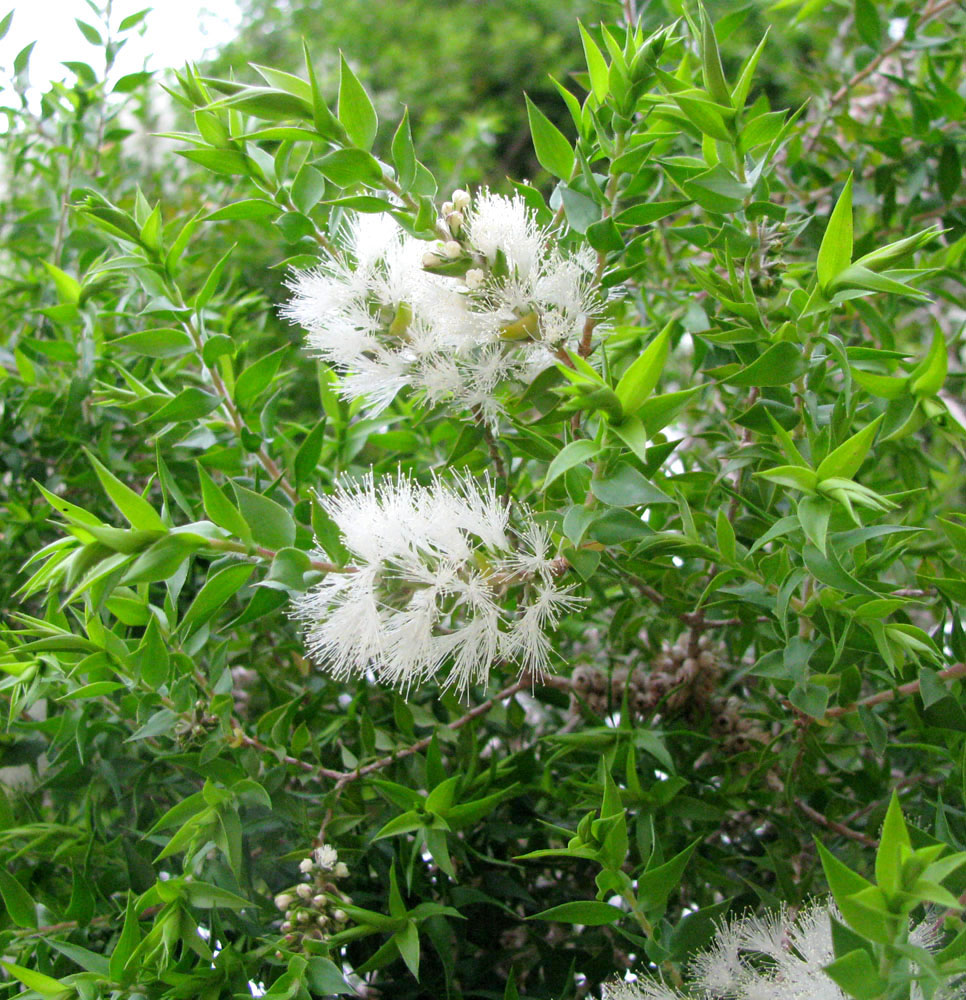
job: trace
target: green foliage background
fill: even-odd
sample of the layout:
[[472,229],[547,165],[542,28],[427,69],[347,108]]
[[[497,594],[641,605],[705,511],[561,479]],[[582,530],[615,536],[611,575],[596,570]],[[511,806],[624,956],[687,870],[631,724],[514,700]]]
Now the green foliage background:
[[[76,62],[33,112],[24,96],[5,109],[0,381],[4,763],[29,775],[0,799],[0,951],[12,975],[0,990],[48,996],[201,997],[248,995],[251,980],[278,997],[335,994],[364,979],[388,997],[584,996],[624,969],[677,975],[725,912],[798,903],[831,887],[812,837],[852,870],[882,880],[872,858],[893,790],[898,791],[915,846],[966,847],[962,602],[966,594],[963,459],[964,13],[954,2],[711,5],[726,94],[696,7],[651,3],[627,37],[620,6],[583,3],[301,4],[292,12],[251,0],[241,36],[209,65],[169,81],[178,123],[160,125],[160,81],[142,73],[108,84],[101,71]],[[469,419],[400,399],[380,418],[362,417],[278,313],[287,269],[313,263],[359,196],[377,198],[430,240],[438,206],[459,185],[509,190],[529,176],[528,201],[569,247],[589,243],[599,255],[613,334],[587,357],[517,393],[495,441]],[[541,513],[589,604],[554,637],[560,671],[547,685],[515,685],[512,669],[464,703],[431,685],[403,697],[367,682],[339,684],[308,662],[286,604],[319,577],[308,556],[316,538],[335,563],[343,554],[313,495],[344,477],[401,469],[425,481],[429,472],[498,470],[499,486]],[[339,938],[286,943],[273,897],[299,882],[299,864],[322,840],[338,848],[353,909]],[[704,652],[715,661],[711,691],[680,685],[636,712],[626,673],[654,674]],[[340,129],[369,115],[365,100],[339,102],[341,48],[380,119],[371,156]],[[915,903],[948,906],[947,941],[963,929],[954,905],[966,881],[952,872],[944,895],[903,884]],[[107,55],[138,23],[91,23]],[[910,996],[895,954],[889,981],[875,996]],[[169,137],[146,156],[143,132],[162,128]],[[406,104],[414,142],[393,141]],[[428,168],[401,183],[413,154]],[[29,62],[12,67],[22,96]],[[647,373],[631,366],[654,343]],[[952,945],[943,976],[963,961]],[[318,86],[308,84],[304,37]]]

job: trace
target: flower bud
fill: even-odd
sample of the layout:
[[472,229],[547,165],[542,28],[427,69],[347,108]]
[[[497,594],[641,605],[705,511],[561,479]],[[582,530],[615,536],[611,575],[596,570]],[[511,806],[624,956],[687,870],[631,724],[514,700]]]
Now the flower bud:
[[281,924],[280,929],[282,933],[287,933],[291,931],[293,926],[291,922],[286,921]]
[[311,858],[307,858],[300,862],[299,868],[302,873],[307,874],[313,870],[314,866],[314,862]]
[[297,919],[298,923],[308,923],[311,918],[310,914],[306,909],[298,912]]
[[274,897],[274,902],[277,909],[284,912],[289,908],[294,900],[294,897],[289,893],[280,893]]
[[304,900],[311,898],[313,894],[313,888],[308,884],[301,884],[295,889],[299,897]]
[[475,289],[481,286],[485,279],[485,273],[482,269],[474,268],[470,268],[466,273],[464,277],[464,281],[468,288]]
[[325,896],[321,894],[316,894],[312,899],[312,904],[316,909],[321,909],[325,906],[326,902]]
[[450,259],[455,259],[461,256],[463,252],[462,246],[456,240],[449,240],[443,246],[443,250],[446,257]]
[[344,923],[348,920],[348,916],[346,912],[342,909],[338,909],[333,912],[332,916],[335,921],[340,923]]
[[453,201],[445,201],[441,207],[441,213],[444,218],[454,211],[455,207]]
[[466,190],[458,189],[453,192],[452,199],[452,203],[457,211],[462,211],[469,206],[471,199],[470,195]]
[[463,225],[464,221],[464,216],[459,212],[454,211],[447,216],[446,218],[448,226],[451,232],[455,234],[459,232]]
[[348,876],[349,870],[346,864],[342,862],[338,862],[335,866],[333,873],[334,877],[339,878],[344,878]]
[[424,267],[431,268],[439,265],[442,261],[438,255],[432,252],[426,252],[422,258],[422,264]]

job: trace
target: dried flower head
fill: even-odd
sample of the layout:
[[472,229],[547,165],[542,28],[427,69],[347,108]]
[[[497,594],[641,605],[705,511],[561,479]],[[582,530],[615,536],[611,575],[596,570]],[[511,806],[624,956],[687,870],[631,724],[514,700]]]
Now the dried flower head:
[[474,682],[486,683],[493,662],[506,659],[537,675],[548,669],[550,648],[546,632],[556,626],[561,615],[579,602],[566,587],[559,586],[547,534],[532,521],[511,537],[507,510],[486,478],[481,483],[466,475],[446,484],[435,478],[429,486],[421,486],[402,476],[376,484],[370,476],[359,485],[343,485],[320,501],[341,532],[344,544],[351,554],[355,572],[331,574],[296,600],[293,615],[304,623],[308,652],[314,661],[340,679],[372,672],[377,679],[405,691],[446,667],[442,685],[463,692]]

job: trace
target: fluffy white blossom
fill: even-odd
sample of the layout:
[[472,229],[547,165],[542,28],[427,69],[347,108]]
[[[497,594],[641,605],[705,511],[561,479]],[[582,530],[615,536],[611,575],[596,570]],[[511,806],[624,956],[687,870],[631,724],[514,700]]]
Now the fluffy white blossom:
[[[713,944],[693,958],[689,971],[688,993],[683,993],[661,982],[642,979],[633,983],[619,981],[605,986],[602,1000],[684,1000],[696,996],[708,1000],[848,1000],[847,996],[823,970],[834,960],[831,920],[843,919],[831,900],[814,901],[792,917],[786,909],[763,916],[747,916],[723,922],[718,928]],[[911,941],[921,947],[932,948],[936,943],[936,937],[926,924],[911,931]],[[949,984],[934,995],[935,1000],[964,1000],[966,992],[961,981]],[[912,1000],[923,1000],[919,986],[912,984]]]
[[293,296],[282,309],[283,315],[306,330],[309,349],[342,373],[341,391],[348,398],[364,398],[371,413],[380,411],[407,385],[425,405],[450,404],[476,411],[491,421],[501,412],[500,392],[507,383],[526,382],[551,363],[561,347],[578,343],[586,323],[599,309],[592,251],[565,254],[518,194],[512,199],[482,191],[473,199],[464,191],[456,192],[462,211],[448,203],[449,214],[441,223],[453,237],[435,245],[407,235],[390,215],[361,215],[351,218],[337,247],[313,269],[294,273],[288,284]]
[[494,661],[511,661],[537,676],[549,668],[550,644],[545,631],[556,626],[561,615],[580,603],[558,579],[547,536],[524,509],[520,515],[527,522],[518,535],[511,530],[508,512],[488,480],[478,481],[466,476],[447,484],[437,479],[424,488],[402,476],[376,484],[370,476],[359,485],[342,485],[319,501],[338,527],[355,571],[328,574],[318,585],[296,599],[293,614],[304,623],[308,654],[321,667],[340,679],[372,672],[377,679],[404,691],[445,669],[441,683],[463,692],[474,682],[485,683]]

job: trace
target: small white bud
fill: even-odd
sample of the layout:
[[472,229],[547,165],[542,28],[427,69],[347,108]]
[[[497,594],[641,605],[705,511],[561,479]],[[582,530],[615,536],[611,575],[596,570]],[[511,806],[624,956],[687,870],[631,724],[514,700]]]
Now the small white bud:
[[307,858],[300,862],[299,868],[302,873],[307,874],[313,870],[314,866],[314,862],[312,858]]
[[485,279],[485,273],[482,269],[472,268],[466,271],[464,279],[466,286],[471,289],[475,289],[481,286]]
[[441,213],[444,218],[454,211],[454,203],[451,201],[447,201],[443,203],[441,209]]
[[301,884],[295,889],[299,897],[304,900],[311,898],[313,894],[313,888],[308,884]]
[[463,252],[462,246],[456,240],[449,240],[443,246],[443,250],[446,257],[450,259],[455,259],[461,256]]
[[464,216],[459,211],[454,211],[446,217],[450,231],[455,234],[459,232],[463,225],[464,221]]
[[327,916],[323,914],[324,915],[319,915],[316,919],[317,927],[323,928],[327,925],[329,921]]
[[452,199],[452,203],[456,210],[461,211],[470,205],[471,197],[470,195],[466,190],[458,189],[453,192]]
[[298,923],[307,923],[312,919],[310,914],[307,910],[303,910],[298,913],[297,918]]
[[279,911],[286,911],[291,905],[294,900],[293,896],[288,893],[280,893],[274,897],[274,901],[275,905]]
[[324,895],[319,894],[312,897],[312,904],[315,908],[320,909],[324,907],[326,903],[326,899]]
[[289,933],[292,929],[292,923],[288,921],[284,921],[281,925],[280,929],[282,933]]
[[336,878],[344,878],[348,876],[349,870],[346,864],[342,862],[336,864],[333,873]]
[[442,262],[441,258],[436,254],[432,252],[426,252],[422,258],[422,265],[429,268],[437,266]]
[[332,916],[335,921],[340,923],[348,921],[347,913],[343,909],[338,909],[333,912]]

